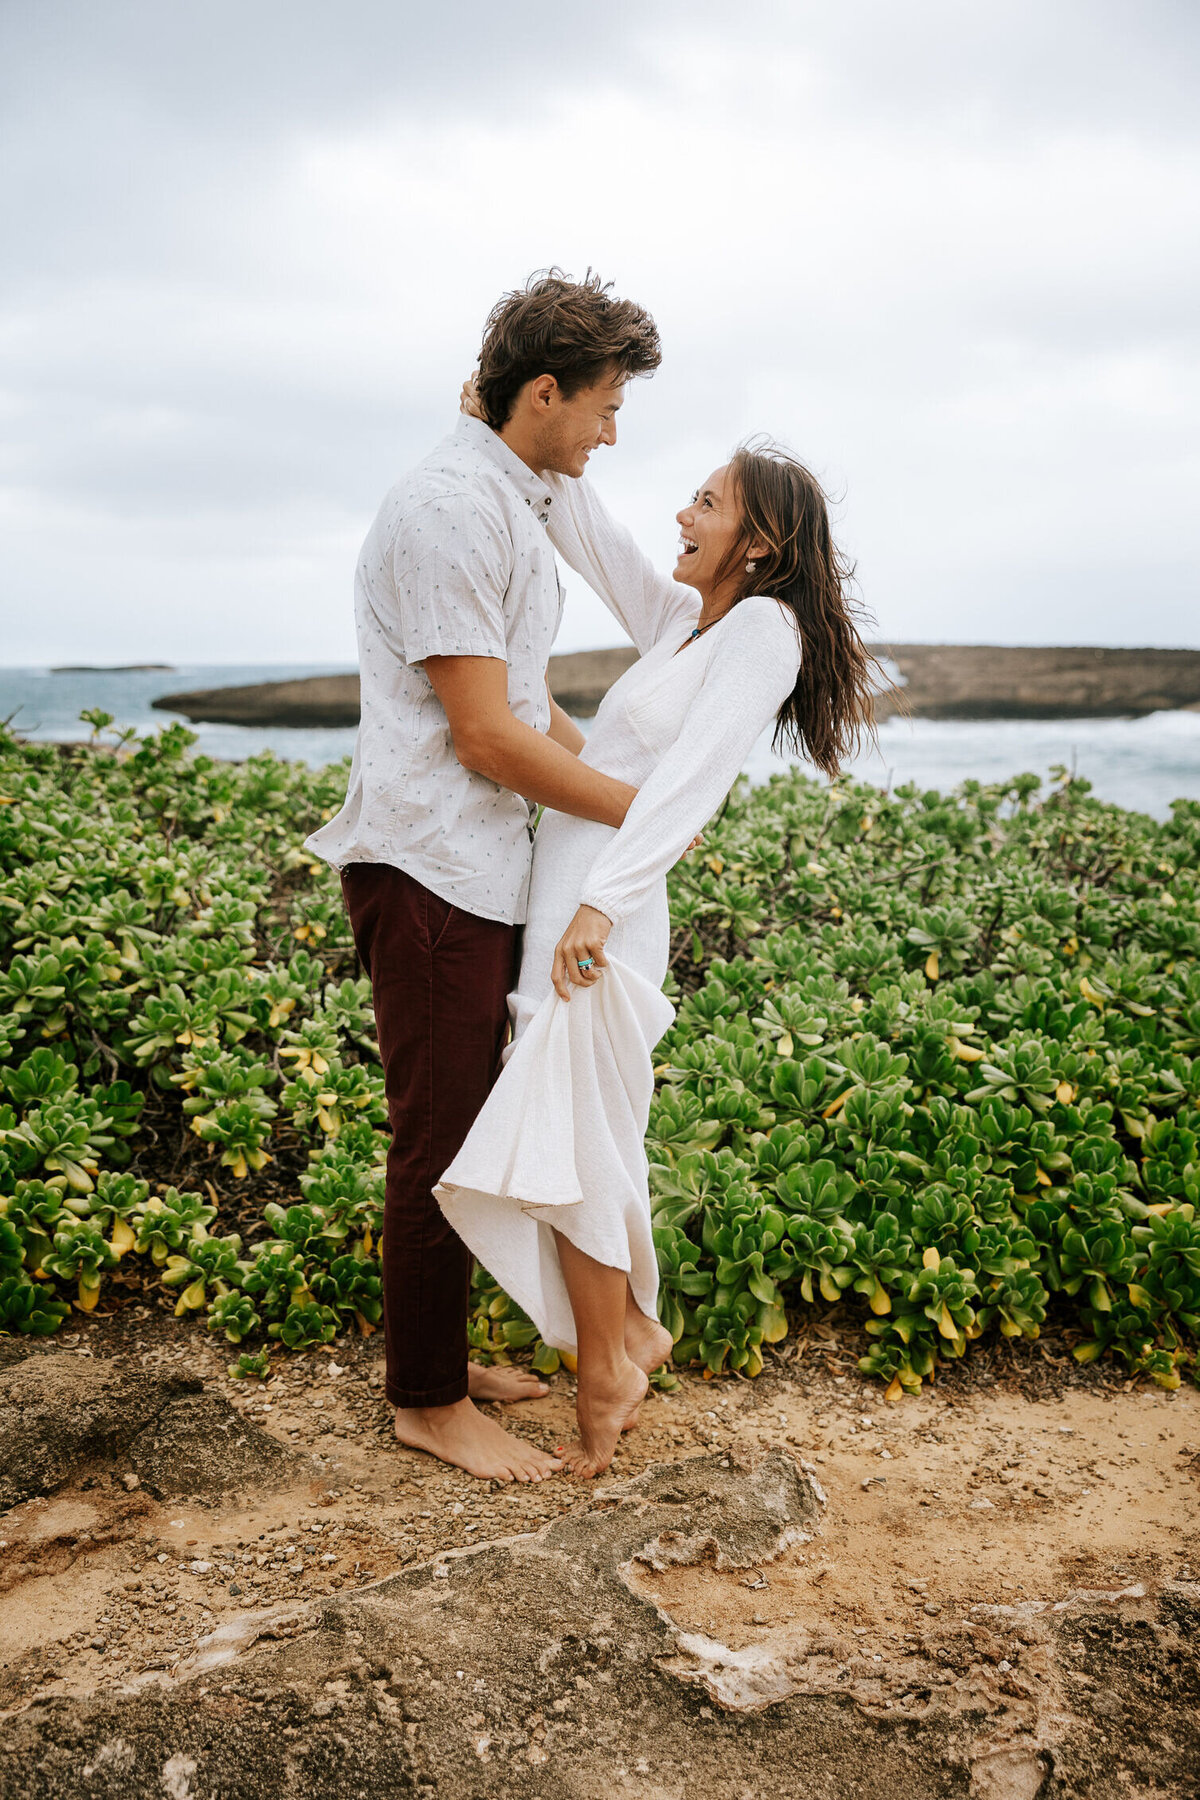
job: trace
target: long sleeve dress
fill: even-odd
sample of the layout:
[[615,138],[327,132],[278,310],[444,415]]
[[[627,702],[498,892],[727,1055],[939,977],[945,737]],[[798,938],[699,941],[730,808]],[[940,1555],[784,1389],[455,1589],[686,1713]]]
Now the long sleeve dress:
[[[608,605],[641,654],[601,701],[580,760],[640,789],[620,829],[546,809],[537,829],[518,985],[510,1000],[513,1034],[501,1073],[459,1153],[433,1190],[447,1219],[479,1260],[535,1322],[547,1343],[574,1352],[576,1330],[553,1236],[557,1230],[596,1261],[626,1271],[636,1304],[651,1319],[657,1315],[658,1272],[652,1237],[644,1139],[653,1089],[652,1050],[675,1016],[661,989],[670,954],[666,875],[726,797],[754,744],[794,687],[801,657],[794,617],[770,596],[748,596],[694,642],[688,640],[700,611],[699,595],[656,572],[584,480],[554,479],[549,533],[556,549]],[[597,908],[613,921],[600,980],[561,1001],[550,983],[554,949],[581,903]]]

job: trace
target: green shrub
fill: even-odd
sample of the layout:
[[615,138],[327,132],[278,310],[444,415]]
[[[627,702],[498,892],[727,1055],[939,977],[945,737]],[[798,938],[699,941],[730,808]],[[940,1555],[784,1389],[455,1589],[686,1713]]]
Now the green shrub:
[[[681,1359],[753,1376],[797,1309],[832,1306],[863,1324],[872,1345],[861,1367],[903,1393],[986,1332],[1031,1339],[1053,1318],[1082,1363],[1108,1353],[1166,1387],[1195,1371],[1200,1317],[1200,804],[1178,801],[1167,824],[1101,804],[1062,770],[1048,793],[1034,776],[939,793],[783,776],[736,793],[671,879],[673,1025],[660,1046],[647,1144],[663,1315]],[[263,754],[237,766],[193,754],[193,735],[175,725],[138,744],[94,712],[89,747],[24,744],[0,732],[0,1329],[50,1333],[70,1308],[102,1305],[116,1265],[238,1345],[262,1332],[290,1349],[379,1324],[386,1106],[366,982],[358,972],[334,874],[303,851],[303,837],[341,804],[345,765],[314,771]],[[529,1348],[544,1373],[560,1360],[483,1270],[476,1271],[470,1337],[475,1353],[501,1361]],[[265,1375],[265,1351],[245,1348],[233,1369]],[[215,1233],[218,1214],[236,1205],[238,1233]]]

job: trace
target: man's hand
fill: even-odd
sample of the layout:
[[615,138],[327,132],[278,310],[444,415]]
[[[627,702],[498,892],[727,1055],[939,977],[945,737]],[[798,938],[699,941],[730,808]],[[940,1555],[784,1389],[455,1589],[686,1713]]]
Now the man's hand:
[[[555,950],[552,969],[552,984],[561,999],[569,1001],[571,985],[590,986],[601,978],[601,970],[608,966],[604,953],[604,945],[612,929],[612,922],[601,912],[584,904],[579,908]],[[579,964],[590,960],[590,966],[580,969]]]
[[477,386],[478,367],[476,368],[463,384],[460,396],[460,412],[485,422]]

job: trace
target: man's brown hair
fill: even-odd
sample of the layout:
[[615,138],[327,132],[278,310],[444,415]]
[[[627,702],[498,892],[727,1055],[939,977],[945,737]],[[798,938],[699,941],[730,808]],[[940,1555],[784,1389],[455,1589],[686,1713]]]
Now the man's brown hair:
[[531,276],[525,287],[505,295],[497,302],[486,323],[476,382],[486,421],[497,431],[509,420],[520,387],[546,373],[554,376],[566,400],[608,376],[629,378],[652,373],[662,360],[658,330],[651,316],[634,302],[611,297],[609,284],[589,269],[582,282],[571,281],[557,267]]

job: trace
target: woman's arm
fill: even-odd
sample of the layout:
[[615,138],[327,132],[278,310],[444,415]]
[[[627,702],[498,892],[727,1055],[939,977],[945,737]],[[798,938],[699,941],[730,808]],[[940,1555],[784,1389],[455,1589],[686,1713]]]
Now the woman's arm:
[[586,742],[585,736],[576,724],[554,699],[547,680],[547,694],[550,706],[551,720],[547,734],[553,741],[577,756],[582,750]]
[[659,573],[624,526],[615,521],[586,478],[546,475],[552,501],[546,529],[555,549],[588,583],[609,608],[642,655],[646,653],[675,622],[698,611],[698,598],[694,591]]
[[[556,550],[589,584],[615,616],[642,655],[650,649],[675,618],[698,612],[696,593],[657,572],[625,528],[616,523],[585,480],[547,473],[544,479],[551,488],[553,503],[546,530]],[[459,410],[481,420],[484,416],[478,394],[475,370],[462,386]]]
[[689,847],[729,792],[753,747],[795,685],[800,653],[794,625],[775,601],[757,596],[741,602],[717,629],[727,634],[714,644],[710,666],[681,732],[642,785],[618,830],[595,861],[585,882],[579,908],[555,950],[552,983],[562,999],[570,998],[570,986],[593,986],[605,964],[604,948],[613,925],[641,904],[653,886]]
[[616,922],[640,906],[656,881],[678,860],[727,795],[755,744],[794,687],[801,657],[794,624],[778,603],[762,596],[742,601],[716,629],[723,635],[713,646],[706,677],[677,738],[641,786],[618,831],[599,854],[584,885],[581,901]]

